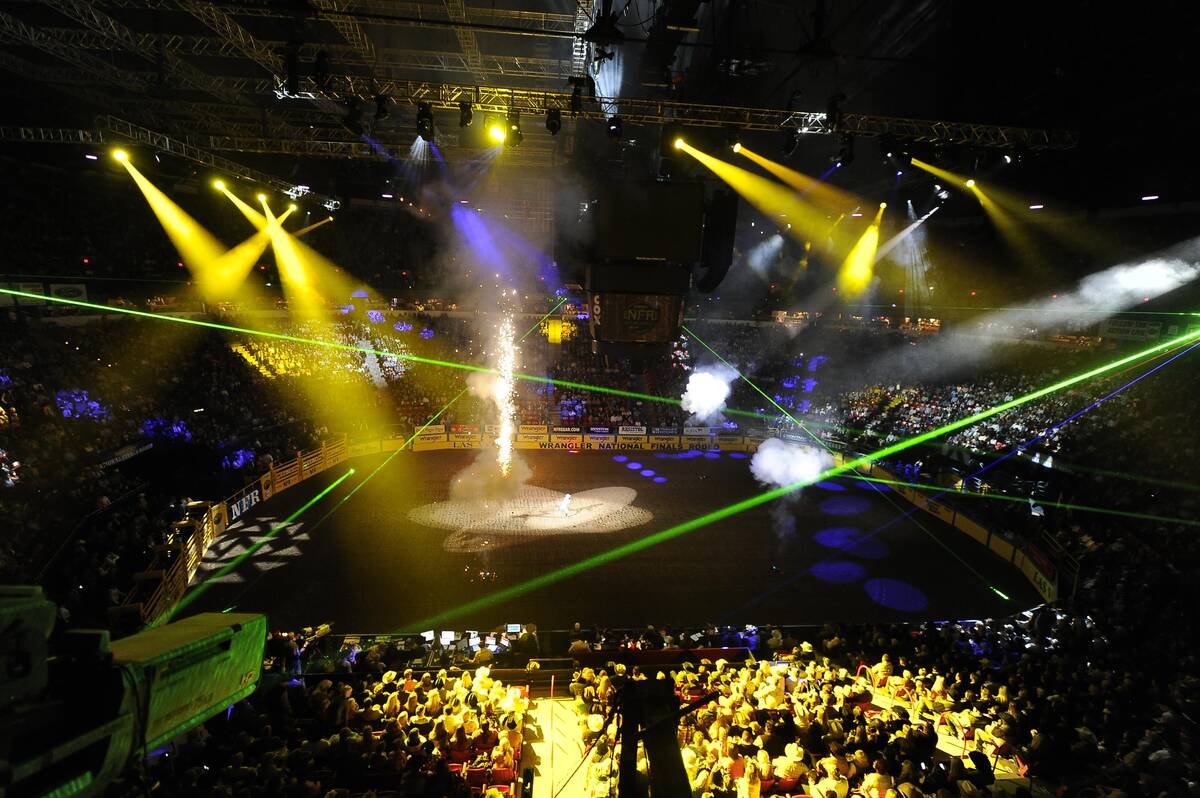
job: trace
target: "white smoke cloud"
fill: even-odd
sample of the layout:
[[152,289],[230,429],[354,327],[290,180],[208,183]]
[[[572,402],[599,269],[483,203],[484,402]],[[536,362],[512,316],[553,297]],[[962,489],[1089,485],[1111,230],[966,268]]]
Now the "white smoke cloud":
[[721,415],[731,391],[730,383],[737,378],[737,372],[729,366],[719,365],[699,367],[690,375],[686,389],[681,398],[681,408],[692,415],[687,423],[715,423],[721,419]]
[[783,487],[805,481],[815,481],[818,476],[833,464],[832,458],[825,452],[813,447],[791,444],[776,438],[769,438],[761,444],[751,459],[750,468],[753,475],[761,484],[773,487]]
[[467,385],[470,395],[484,400],[490,402],[494,402],[497,375],[492,372],[473,372],[467,376]]
[[454,501],[490,503],[512,499],[519,494],[532,476],[532,471],[520,456],[514,451],[509,473],[503,474],[494,448],[483,448],[472,464],[454,476],[450,484],[450,499]]

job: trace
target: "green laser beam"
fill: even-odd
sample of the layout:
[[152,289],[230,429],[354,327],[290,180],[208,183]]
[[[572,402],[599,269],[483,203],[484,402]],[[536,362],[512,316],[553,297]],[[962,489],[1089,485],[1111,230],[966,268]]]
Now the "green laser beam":
[[153,622],[153,627],[168,621],[178,612],[193,602],[209,588],[215,580],[226,575],[238,567],[289,524],[333,490],[356,471],[351,467],[349,470],[280,522],[273,526],[262,539],[252,545],[215,573],[207,577],[187,594],[180,599],[174,606]]
[[587,558],[579,562],[559,568],[422,620],[413,625],[415,629],[427,628],[459,615],[476,611],[556,583],[575,575],[620,559],[721,520],[765,504],[808,485],[837,476],[879,459],[888,457],[930,440],[990,418],[998,414],[1114,370],[1163,350],[1200,337],[1198,330],[1094,368],[965,417],[851,460],[826,470],[815,477],[770,490]]
[[[480,373],[496,373],[495,369],[484,366],[447,361],[361,346],[249,328],[197,319],[159,314],[127,308],[111,307],[71,299],[0,288],[0,293],[139,317],[280,340],[303,344],[388,357],[420,364]],[[633,399],[679,405],[682,400],[642,393],[518,372],[513,375],[517,379]],[[729,409],[728,413],[767,419],[772,417],[750,411],[740,411]]]
[[539,327],[541,323],[551,316],[561,305],[567,301],[567,297],[563,296],[555,305],[526,331],[518,340],[518,342],[523,341]]
[[[696,340],[723,363],[732,369],[746,383],[769,401],[816,443],[832,455],[833,449],[763,391],[736,367],[724,358],[692,331],[687,330]],[[915,518],[910,518],[911,522],[916,526],[934,543],[941,548],[967,571],[973,574],[984,586],[991,587],[987,578],[935,533]],[[897,501],[890,496],[884,495],[885,500],[903,514],[904,510]]]
[[[902,487],[928,492],[941,493],[954,497],[961,496],[985,500],[1002,501],[1027,505],[1030,499],[1003,494],[962,491],[954,488],[853,474],[844,474],[837,478]],[[1156,515],[1074,503],[1038,499],[1034,502],[1040,506],[1068,510],[1101,514],[1141,520],[1191,526],[1200,526],[1200,520],[1194,520]]]
[[770,396],[762,390],[735,366],[729,362],[694,332],[685,325],[681,325],[681,328],[724,364],[734,370],[741,379],[775,407],[785,416],[827,449],[824,443]]

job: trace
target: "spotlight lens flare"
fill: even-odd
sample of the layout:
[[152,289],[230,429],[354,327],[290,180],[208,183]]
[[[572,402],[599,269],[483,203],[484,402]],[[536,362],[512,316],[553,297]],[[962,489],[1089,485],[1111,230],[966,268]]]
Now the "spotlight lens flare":
[[120,149],[115,149],[112,153],[112,157],[119,162],[123,162],[127,161],[129,157],[127,151]]
[[502,126],[498,124],[492,124],[488,129],[489,138],[494,142],[499,143],[504,143],[506,136],[506,132]]
[[732,151],[736,154],[741,152],[742,146],[740,142],[735,142],[732,147]]
[[266,196],[264,193],[260,193],[257,195],[257,199],[261,202],[265,202],[266,200]]
[[680,137],[675,139],[674,144],[675,149],[682,149],[685,144],[684,138]]
[[976,184],[975,180],[973,179],[969,179],[965,181],[965,185],[969,188],[973,188]]
[[213,182],[214,188],[221,190],[225,190],[225,185],[224,181],[218,179]]

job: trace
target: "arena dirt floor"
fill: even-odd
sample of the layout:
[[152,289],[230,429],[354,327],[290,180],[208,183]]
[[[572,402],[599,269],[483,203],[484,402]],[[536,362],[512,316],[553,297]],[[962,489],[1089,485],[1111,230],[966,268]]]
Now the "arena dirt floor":
[[[785,624],[982,618],[1013,613],[1039,603],[1035,591],[1017,571],[957,531],[876,486],[843,480],[811,486],[789,501],[759,506],[559,581],[426,624],[429,618],[762,492],[742,454],[521,452],[533,475],[518,502],[481,508],[446,504],[449,481],[478,454],[471,450],[396,455],[348,500],[343,501],[385,458],[377,455],[350,461],[356,472],[229,572],[212,580],[189,611],[236,609],[267,613],[276,629],[332,622],[339,633],[493,628],[504,623],[533,622],[545,629],[567,628],[576,621],[615,628],[646,625]],[[196,582],[234,561],[272,528],[346,471],[339,466],[255,508],[212,547]]]

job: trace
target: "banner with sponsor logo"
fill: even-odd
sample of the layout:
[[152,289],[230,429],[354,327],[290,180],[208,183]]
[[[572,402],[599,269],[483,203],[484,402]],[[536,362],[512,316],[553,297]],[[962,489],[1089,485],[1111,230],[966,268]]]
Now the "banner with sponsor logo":
[[577,427],[556,427],[552,428],[550,436],[550,444],[557,444],[549,448],[579,448],[583,442],[583,433],[581,428]]
[[260,488],[257,485],[247,490],[239,497],[232,500],[227,503],[227,519],[230,524],[236,521],[246,512],[259,503],[262,499],[262,494]]
[[651,427],[650,431],[650,435],[659,436],[677,436],[681,433],[679,427],[669,426],[667,427]]
[[745,451],[745,441],[742,435],[738,434],[717,434],[714,438],[717,448],[723,451]]
[[647,428],[644,426],[638,426],[622,425],[618,427],[618,434],[624,436],[643,436],[647,434]]
[[[0,287],[21,292],[41,295],[45,293],[43,284],[39,282],[13,282],[9,283],[0,283]],[[14,306],[18,304],[23,306],[44,305],[46,300],[26,297],[16,297],[6,294],[0,294],[0,306]]]
[[720,448],[714,437],[704,436],[694,436],[684,435],[681,439],[681,448],[685,450],[692,450],[715,451]]
[[442,434],[446,432],[446,427],[442,424],[432,424],[423,428],[417,427],[416,429],[420,430],[422,435]]
[[109,457],[99,464],[99,468],[106,468],[129,460],[153,448],[153,442],[137,445],[130,444],[115,450]]
[[608,435],[612,433],[611,428],[607,427],[589,427],[587,431],[588,434],[597,435]]
[[647,438],[648,447],[652,450],[657,451],[668,451],[680,449],[680,436],[676,434],[674,435],[652,434]]
[[534,449],[539,448],[538,444],[548,443],[549,439],[549,427],[546,425],[531,425],[521,424],[519,428],[516,438],[515,448],[528,449]]
[[683,434],[686,436],[707,436],[713,433],[710,427],[684,427]]
[[48,288],[50,296],[73,300],[86,302],[88,299],[86,285],[78,283],[63,283],[61,284],[49,284]]
[[590,449],[611,448],[615,446],[616,442],[616,435],[612,434],[601,434],[589,433],[584,435],[583,446],[584,449]]

